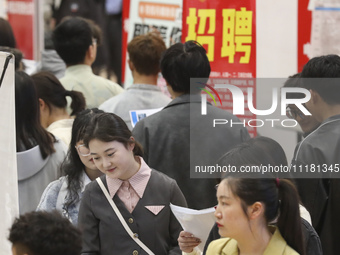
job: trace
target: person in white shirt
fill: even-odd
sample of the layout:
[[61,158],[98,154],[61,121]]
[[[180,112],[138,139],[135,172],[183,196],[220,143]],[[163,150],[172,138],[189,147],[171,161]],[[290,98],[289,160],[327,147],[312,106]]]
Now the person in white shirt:
[[92,108],[97,107],[106,100],[124,91],[123,88],[116,83],[102,77],[95,75],[92,71],[91,66],[96,59],[97,49],[97,43],[99,43],[101,39],[92,23],[82,18],[77,17],[73,17],[65,20],[58,25],[53,32],[52,39],[56,50],[67,66],[65,74],[60,80],[65,89],[70,90],[74,90],[82,92],[86,100],[86,104],[87,108]]

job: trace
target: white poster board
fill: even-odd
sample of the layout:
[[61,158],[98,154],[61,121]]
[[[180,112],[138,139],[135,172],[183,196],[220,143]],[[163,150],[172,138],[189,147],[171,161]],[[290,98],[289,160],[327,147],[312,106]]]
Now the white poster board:
[[335,54],[340,55],[340,33],[338,27],[340,20],[340,2],[338,1],[325,0],[321,1],[314,1],[314,8],[312,12],[311,42],[309,56],[311,58],[318,56],[331,54]]
[[[0,100],[1,104],[0,111],[0,160],[2,164],[1,170],[0,187],[0,199],[1,203],[0,210],[0,255],[6,255],[11,254],[11,243],[7,240],[10,228],[15,218],[19,214],[18,203],[17,165],[16,156],[15,127],[15,101],[14,78],[14,56],[12,56],[5,73],[0,89]],[[3,71],[6,59],[10,54],[4,52],[0,52],[0,78]]]
[[[136,36],[150,32],[155,29],[158,30],[166,45],[168,47],[174,43],[181,42],[182,26],[182,0],[130,0],[129,20],[127,24],[128,38],[128,43]],[[124,87],[127,88],[132,85],[133,81],[132,75],[127,63],[128,57],[128,53],[126,52],[125,78]],[[161,88],[163,92],[167,93],[166,86],[164,79],[159,79],[158,84]]]

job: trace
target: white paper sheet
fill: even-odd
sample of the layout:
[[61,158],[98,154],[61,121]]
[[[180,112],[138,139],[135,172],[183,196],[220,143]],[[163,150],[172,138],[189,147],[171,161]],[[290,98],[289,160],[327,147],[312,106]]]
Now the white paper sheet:
[[206,241],[213,226],[216,220],[214,216],[215,208],[209,208],[201,210],[195,210],[174,205],[170,203],[170,207],[173,213],[181,225],[183,230],[191,233],[202,241],[198,248],[201,251],[203,251]]
[[132,127],[134,127],[138,121],[155,113],[158,112],[163,109],[163,107],[161,108],[150,109],[138,110],[129,110],[130,116]]

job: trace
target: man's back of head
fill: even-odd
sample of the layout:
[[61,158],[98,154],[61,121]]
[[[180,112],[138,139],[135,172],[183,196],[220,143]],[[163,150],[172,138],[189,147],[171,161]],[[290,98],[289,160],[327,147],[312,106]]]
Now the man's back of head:
[[304,78],[340,78],[340,57],[337,55],[331,54],[333,55],[327,55],[316,57],[313,58],[308,61],[304,67],[301,73],[301,77]]
[[77,17],[72,17],[65,20],[58,25],[53,32],[52,38],[54,45],[56,51],[66,64],[68,66],[72,65],[81,64],[84,62],[87,51],[89,48],[89,46],[93,44],[93,36],[91,28],[88,22],[84,19]]
[[10,230],[9,241],[13,244],[12,249],[13,255],[22,255],[26,254],[33,255],[80,255],[81,251],[81,245],[82,243],[80,231],[67,219],[63,217],[56,211],[52,212],[40,211],[33,211],[20,216],[20,217],[15,220]]
[[[340,57],[337,55],[324,55],[326,56],[315,57],[309,60],[303,69],[301,73],[302,83],[301,83],[304,88],[317,92],[324,101],[329,105],[340,104],[340,66]],[[308,79],[312,77],[314,79]]]
[[177,43],[173,45],[165,51],[161,60],[161,71],[163,76],[174,92],[186,94],[200,92],[198,88],[193,91],[190,91],[190,78],[205,78],[208,80],[211,70],[209,61],[207,57],[205,49],[195,41],[188,41],[184,43]]
[[154,33],[149,33],[147,34],[138,36],[132,39],[129,43],[127,49],[129,54],[129,58],[134,68],[140,75],[144,75],[148,76],[152,75],[157,76],[160,70],[159,64],[160,60],[162,54],[166,49],[165,43],[161,37]]

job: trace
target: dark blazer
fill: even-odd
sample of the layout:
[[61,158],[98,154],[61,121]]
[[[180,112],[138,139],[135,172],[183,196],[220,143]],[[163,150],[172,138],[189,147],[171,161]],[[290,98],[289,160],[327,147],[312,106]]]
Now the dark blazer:
[[310,213],[313,226],[320,237],[324,255],[340,254],[340,234],[339,230],[340,222],[340,181],[339,177],[340,159],[340,115],[335,115],[322,122],[320,126],[306,137],[301,143],[297,145],[292,162],[292,166],[297,168],[302,165],[302,169],[309,168],[314,164],[315,168],[326,164],[328,168],[332,170],[327,172],[317,171],[312,175],[309,173],[309,177],[313,176],[314,178],[305,179],[299,178],[295,179],[302,202],[306,208]]
[[[144,152],[144,160],[150,167],[154,168],[176,180],[186,199],[190,208],[197,209],[207,208],[216,205],[216,192],[215,185],[219,182],[214,177],[219,178],[222,174],[197,173],[194,169],[207,166],[215,166],[219,158],[235,146],[250,138],[247,129],[241,124],[239,119],[227,111],[218,108],[209,104],[207,106],[207,115],[201,115],[201,99],[199,95],[193,95],[185,94],[174,99],[162,110],[138,122],[132,132],[136,140],[143,146]],[[229,122],[224,125],[217,125],[213,127],[213,119],[224,119]],[[231,127],[229,127],[232,120],[235,124]]]
[[[133,232],[137,234],[140,240],[157,255],[174,254],[181,254],[178,246],[177,239],[181,230],[181,226],[173,215],[169,206],[170,203],[177,205],[186,207],[186,201],[175,180],[157,171],[152,170],[150,178],[142,198],[140,199],[132,213],[128,211],[123,203],[116,194],[113,199],[125,220]],[[79,212],[78,223],[80,228],[83,232],[83,244],[82,255],[92,255],[96,254],[104,255],[147,254],[130,237],[122,225],[96,181],[94,181],[87,185],[87,186],[82,198]],[[162,205],[165,207],[156,215],[149,210],[144,206],[157,206]],[[107,188],[106,178],[102,175],[101,179]]]

